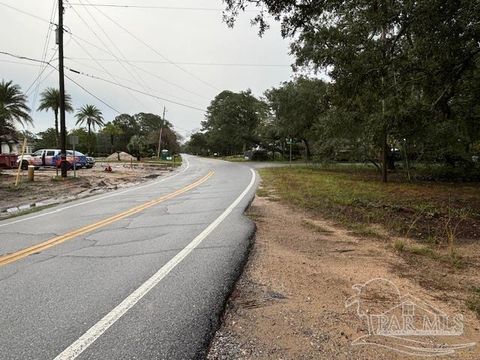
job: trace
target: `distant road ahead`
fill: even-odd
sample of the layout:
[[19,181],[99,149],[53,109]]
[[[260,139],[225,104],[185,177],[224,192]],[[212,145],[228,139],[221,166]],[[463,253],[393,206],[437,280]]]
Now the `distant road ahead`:
[[223,303],[244,260],[254,225],[242,214],[253,196],[257,180],[254,172],[246,165],[186,156],[182,168],[168,177],[130,189],[105,194],[47,209],[40,212],[0,222],[0,359],[188,359],[202,357],[210,335],[215,328]]

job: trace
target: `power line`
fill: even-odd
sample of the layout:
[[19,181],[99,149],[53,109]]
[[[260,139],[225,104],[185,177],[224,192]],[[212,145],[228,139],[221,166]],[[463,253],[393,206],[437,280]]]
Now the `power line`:
[[[43,63],[57,71],[58,71],[58,68],[53,65],[49,62],[36,59],[11,53],[10,52],[0,51],[0,54],[6,55],[12,57],[37,63]],[[65,76],[66,78],[90,95],[92,96],[105,105],[116,112],[120,114],[122,113],[113,107],[88,90],[77,82],[66,75]]]
[[[48,26],[44,44],[42,52],[42,60],[45,61],[47,57],[48,49],[48,44],[50,40],[52,31],[52,24],[55,17],[55,12],[57,4],[57,0],[53,0],[53,4],[51,13],[50,18],[50,23]],[[46,69],[48,65],[41,64],[39,68],[39,72],[37,76],[32,84],[29,88],[26,93],[28,93],[28,91],[42,75]],[[38,83],[35,90],[32,102],[32,105],[35,109],[36,100],[38,95],[40,82]],[[52,58],[52,60],[58,50],[56,49]]]
[[[46,69],[48,65],[43,68],[43,69],[33,81],[30,85],[26,91],[27,94],[41,77]],[[46,65],[46,63],[50,63],[54,60],[58,60],[53,58],[57,55],[57,51],[55,51],[51,58],[48,62],[45,62]],[[41,60],[44,61],[44,60],[45,59]]]
[[110,105],[94,94],[88,90],[83,86],[71,78],[67,75],[65,75],[66,78],[84,91],[111,109],[119,114],[123,113],[119,111],[115,108]]
[[199,108],[186,104],[178,102],[152,94],[142,91],[120,83],[116,82],[97,76],[86,73],[73,69],[67,67],[68,70],[74,73],[88,77],[106,82],[120,87],[125,88],[130,90],[150,97],[168,102],[173,104],[192,109],[197,110],[203,112],[207,110]]
[[4,3],[0,1],[0,5],[4,6],[18,12],[44,22],[47,23],[54,25],[57,25],[43,18],[36,15],[20,9]]
[[191,72],[185,69],[181,66],[175,63],[150,45],[127,29],[102,11],[97,7],[93,6],[97,11],[116,25],[129,34],[133,38],[141,43],[159,56],[182,71],[199,81],[205,85],[216,90],[216,91],[220,91],[220,89],[200,78]]
[[27,63],[18,61],[6,60],[4,60],[0,59],[0,62],[5,63],[12,64],[16,64],[20,65],[29,66],[38,67],[38,65],[34,64]]
[[76,6],[81,6],[88,7],[86,6],[95,7],[99,7],[122,8],[146,9],[178,10],[193,11],[205,11],[222,12],[225,10],[221,8],[192,7],[183,7],[161,6],[139,5],[130,5],[108,4],[104,4],[92,3],[88,4],[78,3],[71,3],[71,5]]
[[[46,65],[43,69],[33,81],[27,89],[26,92],[27,95],[29,92],[41,77],[46,69]],[[54,60],[58,60],[54,58],[56,57],[57,51],[55,51],[51,58],[48,62],[49,63],[50,63]],[[42,59],[42,61],[45,61],[45,59]],[[47,63],[46,61],[45,63]]]
[[[208,66],[218,66],[241,67],[291,67],[291,64],[271,64],[249,63],[226,63],[204,62],[176,62],[176,64],[183,65]],[[171,64],[167,61],[151,60],[132,60],[124,60],[130,63],[159,64]],[[96,60],[106,62],[111,62],[116,61],[115,59],[99,58]],[[70,59],[83,60],[86,58],[71,58]]]
[[[111,51],[109,47],[97,33],[93,29],[75,8],[71,7],[77,16],[94,35],[100,42],[106,50],[107,53],[112,56],[119,60],[117,56]],[[94,59],[94,57],[84,48],[77,42],[78,45],[84,49],[90,57],[93,60],[108,74],[111,79],[118,82],[118,81],[104,66]],[[100,25],[87,9],[87,13],[93,20],[96,24],[99,29],[104,33],[111,43],[113,43],[109,36],[106,33]],[[128,70],[124,64],[119,62],[123,69],[127,71],[138,84],[138,81],[132,73]],[[136,101],[143,107],[147,106],[139,100],[139,99],[129,92],[128,92],[131,97]],[[70,4],[68,0],[67,3]]]
[[16,58],[23,60],[31,61],[33,62],[47,64],[51,66],[50,62],[40,60],[25,56],[18,55],[8,52],[4,51],[0,51],[0,55],[1,54]]
[[[157,78],[166,83],[170,85],[178,88],[186,92],[199,97],[209,100],[206,96],[193,91],[186,88],[181,85],[177,84],[162,77],[157,74],[148,71],[140,67],[135,65],[131,61],[131,65],[139,70]],[[111,55],[104,48],[100,47],[93,43],[77,35],[70,32],[71,36],[89,45],[106,54]],[[97,62],[101,60],[94,58],[93,59],[91,54],[89,58],[74,58],[66,57],[66,59],[92,60],[96,62],[101,67],[103,66]],[[78,45],[84,49],[79,43],[75,40]],[[116,61],[111,59],[109,60]]]
[[[74,63],[78,66],[86,67],[93,70],[97,72],[101,72],[104,71],[92,65],[85,64],[79,61],[74,60],[71,58],[65,58],[68,60]],[[146,89],[150,91],[155,91],[158,93],[180,100],[180,101],[189,102],[187,99],[179,97],[174,95],[159,91],[147,85]],[[127,78],[119,76],[116,76],[116,78],[130,83],[133,84],[137,85],[137,83]],[[193,104],[195,104],[201,106],[203,106],[195,102],[190,101]],[[152,76],[157,76],[153,73],[151,73]],[[139,67],[138,68],[139,70],[143,70]],[[207,98],[205,97],[205,99],[209,99]]]

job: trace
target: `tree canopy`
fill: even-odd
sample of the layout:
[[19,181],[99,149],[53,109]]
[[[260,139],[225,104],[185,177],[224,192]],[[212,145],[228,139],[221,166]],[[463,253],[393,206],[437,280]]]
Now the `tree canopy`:
[[[261,34],[267,30],[272,17],[282,24],[282,36],[291,39],[291,51],[295,58],[295,67],[327,73],[331,80],[333,93],[330,113],[316,125],[316,136],[324,140],[362,144],[371,157],[381,160],[385,181],[387,168],[392,166],[393,151],[402,146],[416,156],[449,163],[454,166],[468,163],[479,141],[478,87],[480,42],[479,1],[463,0],[454,1],[444,0],[413,1],[409,0],[344,1],[336,0],[313,1],[267,0],[226,0],[226,21],[232,27],[238,14],[250,4],[258,5],[259,13],[252,21],[258,25]],[[348,125],[352,130],[349,134],[343,131]],[[327,140],[321,132],[330,134]]]
[[27,98],[21,91],[20,86],[16,85],[11,81],[2,80],[0,83],[0,136],[5,135],[12,135],[15,131],[15,124],[18,123],[22,125],[30,124],[32,123],[32,119],[29,113],[30,109],[27,105]]
[[[59,147],[59,133],[58,116],[60,105],[60,92],[58,89],[49,87],[45,89],[40,95],[40,103],[37,111],[48,111],[50,110],[54,112],[54,124],[56,140],[56,146]],[[65,112],[73,112],[74,110],[72,105],[72,101],[71,96],[67,93],[65,93]]]

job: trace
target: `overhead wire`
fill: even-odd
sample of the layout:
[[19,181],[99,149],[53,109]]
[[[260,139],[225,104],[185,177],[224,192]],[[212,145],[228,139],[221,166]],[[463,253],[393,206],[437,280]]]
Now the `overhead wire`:
[[[203,106],[199,104],[190,100],[170,94],[165,93],[151,87],[147,85],[146,89],[150,91],[154,91],[160,94],[161,94],[180,100],[180,101],[189,102],[196,105]],[[75,60],[71,58],[66,58],[67,62],[72,62],[78,65],[78,66],[85,67],[89,68],[98,72],[104,71],[100,69],[90,65]],[[117,78],[118,79],[137,85],[137,83],[131,80],[120,76],[116,76]],[[150,75],[155,76],[153,72],[152,74]]]
[[[42,60],[45,61],[47,57],[48,51],[48,46],[51,36],[53,24],[55,17],[55,11],[57,7],[57,1],[53,0],[53,4],[51,13],[50,18],[50,23],[48,26],[44,44],[42,52]],[[48,65],[40,64],[39,71],[38,75],[32,84],[33,85],[36,80],[40,79],[40,78],[46,69]],[[33,108],[35,108],[36,101],[39,91],[39,87],[40,83],[37,83],[37,85],[35,88],[32,104]],[[52,58],[52,60],[55,55],[57,51],[56,49]],[[30,89],[31,85],[29,88]],[[28,94],[28,89],[27,92]]]
[[[136,65],[134,65],[132,61],[131,66],[135,67],[139,70],[157,78],[165,83],[175,87],[184,91],[192,95],[194,95],[207,100],[211,99],[201,94],[184,87],[176,83],[166,79],[152,72],[150,72]],[[71,34],[71,36],[89,45],[106,54],[111,55],[105,49],[100,47],[93,43],[81,37],[76,34]],[[67,59],[78,59],[83,60],[86,58],[76,58],[64,57]],[[88,60],[93,60],[96,62],[100,60],[96,58],[93,59],[89,56]],[[113,62],[117,60],[111,59]]]
[[[58,72],[58,68],[53,65],[49,62],[25,56],[23,56],[4,51],[0,51],[0,55],[1,54],[16,58],[37,63],[42,63],[52,68]],[[80,88],[93,97],[111,109],[120,114],[122,113],[116,109],[112,106],[97,96],[80,84],[65,74],[65,77]]]
[[[291,64],[273,64],[251,63],[226,63],[204,62],[176,62],[177,64],[182,65],[208,66],[217,66],[240,67],[291,67]],[[151,60],[146,60],[134,59],[136,60],[129,59],[128,61],[129,63],[160,64],[171,64],[167,61]],[[105,62],[110,62],[115,61],[114,59],[104,58],[97,58],[98,61]],[[83,60],[86,58],[72,58],[78,60]]]
[[208,11],[221,12],[225,9],[217,8],[195,7],[178,7],[168,6],[146,5],[133,5],[111,4],[105,4],[93,3],[89,4],[77,3],[71,3],[72,5],[79,6],[88,6],[92,7],[95,6],[99,7],[122,8],[148,9],[176,10],[197,11]]
[[187,74],[198,81],[211,88],[217,91],[220,91],[220,89],[212,84],[202,79],[190,71],[184,68],[171,60],[159,51],[139,37],[134,34],[125,27],[112,18],[103,11],[98,8],[97,6],[93,6],[97,11],[118,27],[124,31],[128,34],[133,38],[148,48],[163,59],[171,64],[183,72]]
[[3,2],[0,2],[0,5],[11,9],[18,12],[44,22],[49,23],[53,25],[57,25],[49,21],[41,17],[31,13],[18,8],[10,5]]
[[[118,81],[114,75],[103,65],[95,59],[93,55],[74,38],[75,43],[94,61],[95,61],[112,80]],[[101,43],[107,49],[106,52],[113,56],[115,56],[111,52],[106,44],[86,21],[77,11],[75,8],[72,8],[76,15]],[[145,107],[145,104],[129,91],[127,90],[129,96],[143,107]]]
[[[124,69],[128,71],[131,76],[137,80],[139,85],[141,84],[146,85],[145,81],[133,68],[131,72],[127,67],[123,67],[123,61],[130,65],[123,52],[116,44],[104,29],[101,25],[92,14],[87,7],[85,9],[94,22],[97,24],[98,28],[102,31],[105,36],[110,42],[112,45],[117,51],[121,58],[120,60],[113,52],[110,53],[114,56],[118,63],[120,63]],[[88,0],[85,0],[88,5]],[[78,1],[82,2],[82,0]]]
[[[154,98],[168,102],[173,104],[203,112],[206,112],[206,110],[201,108],[194,107],[187,104],[181,103],[165,98],[153,94],[147,93],[142,91],[117,82],[112,81],[98,76],[85,73],[68,67],[64,67],[68,70],[74,73],[106,82],[121,87],[129,89],[132,91]],[[58,69],[49,62],[44,61],[36,59],[30,57],[22,56],[3,51],[0,51],[0,54],[6,55],[20,59],[26,60],[39,63],[44,63],[56,69]]]
[[175,101],[162,97],[142,91],[143,90],[136,89],[126,85],[103,78],[99,76],[90,74],[71,68],[66,68],[70,71],[77,74],[95,79],[99,80],[121,87],[125,88],[130,90],[150,97],[168,102],[173,104],[203,112],[207,112],[205,109],[196,107],[186,104]]

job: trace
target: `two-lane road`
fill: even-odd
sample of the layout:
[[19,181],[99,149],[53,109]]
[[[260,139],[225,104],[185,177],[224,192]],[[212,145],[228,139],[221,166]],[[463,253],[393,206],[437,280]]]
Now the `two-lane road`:
[[255,191],[257,176],[248,166],[186,156],[183,167],[171,176],[136,187],[50,208],[37,213],[0,222],[0,359],[188,359],[202,357],[211,333],[215,328],[226,297],[245,258],[254,226],[243,214]]

